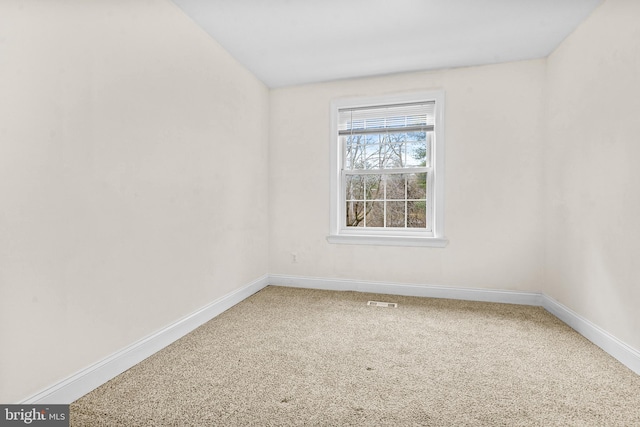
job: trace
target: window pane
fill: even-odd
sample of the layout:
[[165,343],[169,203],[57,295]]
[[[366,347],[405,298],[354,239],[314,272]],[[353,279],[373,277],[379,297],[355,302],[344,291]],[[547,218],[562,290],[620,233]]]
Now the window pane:
[[434,133],[435,132],[431,131],[426,134],[427,138],[426,143],[426,157],[425,162],[427,166],[431,166],[432,162],[433,140],[434,142]]
[[389,158],[394,155],[393,154],[389,148],[389,144],[386,143],[386,139],[382,139],[382,143],[380,145],[380,166],[378,166],[382,169],[388,167],[389,167]]
[[366,227],[384,227],[384,206],[382,201],[374,201],[372,202],[367,202]]
[[407,204],[407,227],[412,228],[426,228],[426,201],[408,201]]
[[405,200],[405,184],[406,180],[404,174],[391,174],[386,176],[386,199],[398,199]]
[[407,132],[404,134],[407,142],[422,142],[426,141],[427,137],[427,133],[431,133],[432,132],[420,131],[413,131],[411,132]]
[[383,160],[382,167],[387,168],[401,168],[405,166],[404,156],[405,146],[405,142],[395,141],[392,140],[383,146]]
[[386,204],[386,227],[405,227],[405,201],[387,201]]
[[[345,148],[345,168],[349,170],[358,169],[364,169],[364,146],[356,142],[352,143],[346,143]],[[357,141],[357,138],[348,137],[354,141]]]
[[347,200],[364,200],[364,175],[346,175],[345,196]]
[[365,143],[366,155],[365,153],[366,165],[366,169],[377,169],[382,167],[383,163],[383,154],[381,150],[384,148],[381,145],[384,135],[374,134],[371,134],[363,136],[363,140]]
[[407,175],[407,199],[426,199],[426,191],[427,183],[426,179],[427,173],[418,173],[416,174],[411,174]]
[[364,227],[364,201],[348,201],[346,204],[346,227]]
[[377,169],[381,167],[381,146],[378,144],[369,144],[365,146],[366,152],[366,157],[365,155],[366,160],[365,165],[366,163],[366,169]]
[[416,144],[412,143],[407,145],[406,152],[406,167],[419,167],[426,166],[426,147],[422,144]]
[[382,179],[382,175],[376,174],[372,175],[364,175],[365,185],[365,190],[366,200],[378,200],[383,198],[384,193]]
[[406,134],[406,138],[407,142],[406,147],[406,166],[426,166],[426,157],[428,153],[428,146],[427,141],[429,132],[419,131],[421,132],[410,132]]
[[371,144],[367,146],[367,159],[368,169],[378,169],[381,167],[382,157],[381,148],[380,144]]

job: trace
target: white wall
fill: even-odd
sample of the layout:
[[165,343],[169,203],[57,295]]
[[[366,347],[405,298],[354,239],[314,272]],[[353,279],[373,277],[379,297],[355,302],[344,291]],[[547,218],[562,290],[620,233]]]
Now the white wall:
[[640,2],[629,0],[607,0],[548,58],[548,143],[546,147],[546,226],[548,230],[546,242],[546,269],[545,292],[631,346],[640,350],[640,30]]
[[[541,134],[544,94],[545,61],[537,60],[505,64],[341,81],[271,90],[270,103],[270,273],[278,274],[425,284],[535,291],[541,289],[543,256],[542,177],[543,142]],[[451,241],[445,249],[431,248],[338,245],[328,243],[325,238],[329,231],[329,162],[330,158],[329,107],[333,98],[376,95],[439,88],[445,89],[446,170],[445,175],[445,234]],[[292,263],[292,253],[296,253],[297,263]]]
[[0,402],[17,402],[95,362],[267,273],[267,233],[268,89],[243,68],[168,0],[112,1],[47,1],[3,0],[0,7]]

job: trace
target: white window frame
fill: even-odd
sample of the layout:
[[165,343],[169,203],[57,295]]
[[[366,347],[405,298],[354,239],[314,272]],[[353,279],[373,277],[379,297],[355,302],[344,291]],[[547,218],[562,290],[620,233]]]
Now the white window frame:
[[[437,90],[395,95],[338,99],[331,102],[331,169],[330,232],[327,238],[329,243],[403,246],[445,247],[448,242],[444,235],[444,90]],[[338,136],[338,114],[340,109],[382,106],[420,102],[435,101],[434,143],[432,148],[433,182],[428,185],[432,193],[428,203],[431,218],[430,231],[412,229],[390,228],[382,230],[363,227],[347,227],[345,223],[346,219],[346,203],[343,177],[344,151]]]

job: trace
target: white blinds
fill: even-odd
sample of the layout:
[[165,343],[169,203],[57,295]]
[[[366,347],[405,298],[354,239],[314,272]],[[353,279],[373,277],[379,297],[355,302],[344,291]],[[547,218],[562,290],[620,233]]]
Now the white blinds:
[[412,103],[370,107],[339,109],[338,114],[338,131],[339,135],[405,131],[426,131],[433,130],[435,119],[435,101]]

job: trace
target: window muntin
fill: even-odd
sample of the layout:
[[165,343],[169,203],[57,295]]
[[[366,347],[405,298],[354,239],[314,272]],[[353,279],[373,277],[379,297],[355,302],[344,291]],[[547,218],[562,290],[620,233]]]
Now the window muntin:
[[[336,101],[332,104],[333,118],[333,169],[335,174],[332,180],[332,231],[329,241],[339,243],[354,243],[353,236],[376,236],[412,238],[410,244],[417,244],[413,238],[429,238],[440,241],[435,246],[443,246],[447,243],[442,237],[443,189],[442,175],[443,167],[442,109],[443,97],[442,91],[370,100],[365,99]],[[348,242],[333,237],[349,237]]]

